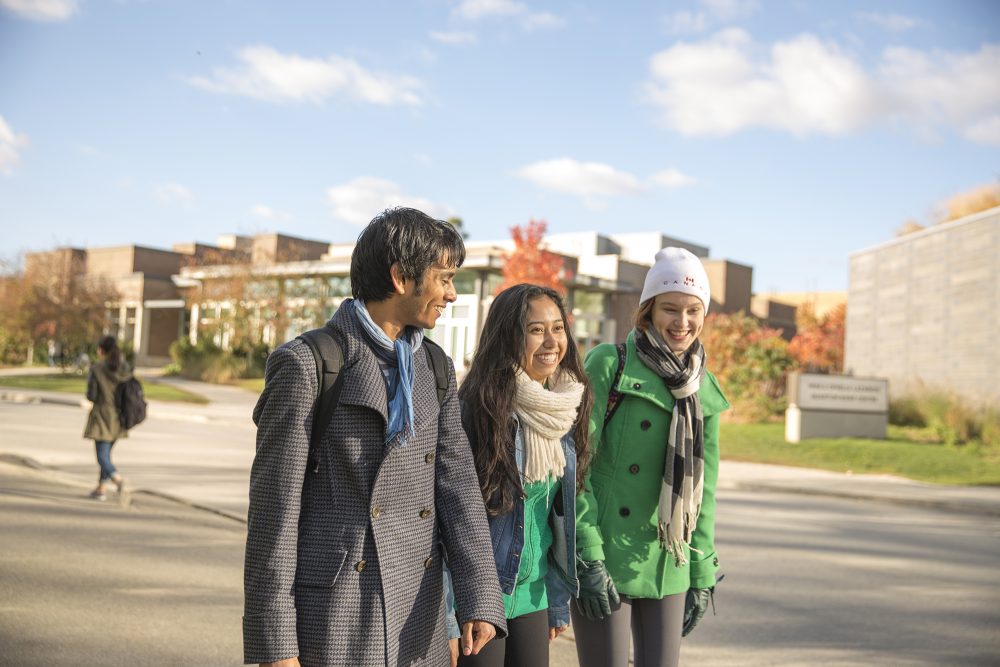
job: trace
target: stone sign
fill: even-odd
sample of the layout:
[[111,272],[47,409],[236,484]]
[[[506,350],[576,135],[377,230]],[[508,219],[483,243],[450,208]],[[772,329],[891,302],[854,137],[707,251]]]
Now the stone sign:
[[796,442],[806,438],[831,437],[850,437],[885,438],[888,421],[888,383],[887,379],[799,373],[791,373],[788,379],[788,408],[786,412],[786,441]]

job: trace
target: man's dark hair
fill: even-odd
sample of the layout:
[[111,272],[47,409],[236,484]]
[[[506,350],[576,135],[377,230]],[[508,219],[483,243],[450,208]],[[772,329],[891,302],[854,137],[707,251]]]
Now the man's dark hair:
[[368,302],[378,302],[389,298],[394,290],[390,269],[394,263],[398,263],[404,278],[420,283],[427,269],[439,261],[450,267],[461,267],[465,258],[465,247],[462,237],[451,223],[435,219],[416,209],[398,207],[385,210],[374,218],[359,235],[352,255],[350,274],[353,297]]

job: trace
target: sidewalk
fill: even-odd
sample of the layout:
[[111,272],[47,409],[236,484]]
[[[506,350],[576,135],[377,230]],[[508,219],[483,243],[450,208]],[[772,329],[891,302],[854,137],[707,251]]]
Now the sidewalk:
[[[250,422],[257,395],[241,388],[193,381],[180,378],[160,376],[157,369],[140,369],[136,372],[144,383],[153,382],[171,386],[203,396],[209,400],[209,404],[203,405],[181,402],[149,400],[147,414],[151,416],[201,423],[210,422],[244,426]],[[3,386],[3,375],[43,374],[59,371],[57,369],[34,367],[36,372],[27,373],[33,369],[0,369],[0,402],[31,404],[48,404],[89,409],[90,403],[82,396],[70,393],[8,387]]]
[[[720,487],[752,491],[770,491],[879,501],[990,516],[1000,516],[1000,487],[972,487],[929,484],[888,475],[838,473],[815,469],[723,460],[720,467]],[[257,396],[243,389],[175,378],[159,377],[156,382],[168,384],[205,396],[211,401],[208,405],[150,401],[149,414],[158,418],[252,429],[251,415]],[[81,408],[90,405],[81,397],[64,393],[6,388],[2,386],[2,376],[17,368],[0,370],[0,401],[19,403],[46,403]]]

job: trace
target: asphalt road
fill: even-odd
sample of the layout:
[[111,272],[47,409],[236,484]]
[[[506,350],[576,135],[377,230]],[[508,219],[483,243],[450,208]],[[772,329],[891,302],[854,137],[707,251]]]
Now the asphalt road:
[[[726,577],[716,595],[717,616],[708,616],[683,646],[682,663],[704,667],[762,667],[766,665],[1000,665],[1000,518],[878,502],[721,488],[717,542]],[[61,406],[0,404],[0,451],[31,456],[60,470],[40,472],[0,464],[0,665],[238,665],[240,660],[241,573],[244,526],[237,521],[139,492],[130,510],[86,499],[96,469],[90,443],[79,438],[84,411]],[[241,515],[245,509],[246,475],[252,453],[252,428],[237,420],[200,421],[174,417],[153,418],[122,444],[115,461],[138,486],[163,490]],[[572,635],[553,644],[552,667],[576,665]]]

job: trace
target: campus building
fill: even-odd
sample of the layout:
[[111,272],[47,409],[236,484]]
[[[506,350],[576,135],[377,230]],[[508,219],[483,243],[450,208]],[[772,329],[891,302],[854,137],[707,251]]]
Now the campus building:
[[996,344],[1000,331],[1000,206],[951,222],[937,225],[852,254],[850,258],[848,305],[846,326],[845,369],[854,375],[888,377],[893,397],[926,388],[944,388],[978,401],[1000,404],[1000,345]]
[[[72,261],[89,275],[108,280],[118,292],[118,300],[108,304],[108,332],[133,345],[139,365],[166,364],[171,343],[184,335],[193,343],[205,337],[226,348],[260,342],[273,347],[310,328],[321,326],[351,293],[349,273],[353,244],[336,244],[273,233],[247,237],[231,235],[219,237],[215,245],[196,242],[176,243],[170,251],[136,246],[60,250],[29,255],[28,261],[61,253],[61,261]],[[752,267],[727,260],[708,258],[710,248],[654,232],[607,234],[583,232],[546,236],[545,247],[563,258],[561,278],[567,290],[566,302],[573,318],[574,335],[584,352],[603,342],[619,342],[628,334],[647,271],[660,247],[683,246],[703,259],[712,288],[711,313],[751,311]],[[458,297],[428,334],[452,356],[460,373],[470,360],[497,287],[501,284],[504,256],[514,248],[511,240],[488,242],[468,242],[466,260],[454,281]],[[779,303],[769,307],[794,320]],[[777,324],[764,318],[768,327]]]
[[[265,263],[183,267],[174,280],[188,306],[188,335],[193,343],[201,336],[211,336],[216,344],[227,347],[248,333],[271,347],[322,324],[351,293],[349,275],[352,244],[331,244],[319,258]],[[658,249],[672,245],[684,247],[703,258],[713,290],[712,312],[750,311],[752,268],[732,261],[708,259],[709,248],[657,233],[617,234],[605,235],[594,232],[549,235],[545,240],[546,248],[563,258],[562,279],[567,289],[567,306],[573,317],[574,336],[584,352],[603,342],[619,342],[628,333],[646,273]],[[511,241],[481,242],[468,242],[466,260],[454,279],[458,298],[443,314],[434,330],[427,333],[452,356],[461,374],[471,358],[495,291],[502,282],[501,272],[505,254],[513,249]]]

